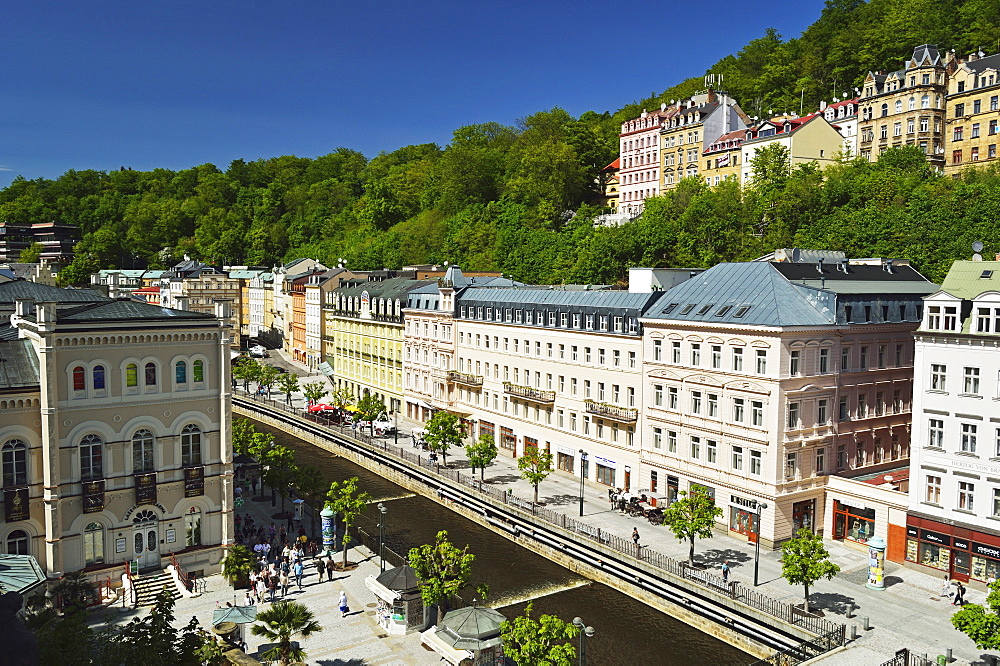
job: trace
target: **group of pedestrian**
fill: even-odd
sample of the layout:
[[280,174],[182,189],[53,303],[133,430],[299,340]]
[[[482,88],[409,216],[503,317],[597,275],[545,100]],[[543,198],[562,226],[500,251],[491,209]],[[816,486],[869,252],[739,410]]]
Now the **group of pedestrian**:
[[946,573],[942,586],[941,597],[948,599],[952,599],[952,605],[960,606],[964,606],[964,597],[966,589],[960,581],[952,581]]

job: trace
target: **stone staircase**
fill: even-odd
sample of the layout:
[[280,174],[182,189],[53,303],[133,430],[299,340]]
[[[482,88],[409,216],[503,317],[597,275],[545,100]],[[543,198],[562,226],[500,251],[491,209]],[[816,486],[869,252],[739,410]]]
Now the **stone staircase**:
[[138,607],[154,605],[158,596],[165,585],[175,600],[181,597],[171,576],[167,571],[160,571],[135,577],[136,605]]

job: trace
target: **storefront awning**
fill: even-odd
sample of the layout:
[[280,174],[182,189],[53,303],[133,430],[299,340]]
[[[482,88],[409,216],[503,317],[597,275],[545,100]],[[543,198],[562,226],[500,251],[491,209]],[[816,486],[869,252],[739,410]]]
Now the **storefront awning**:
[[425,401],[420,399],[407,397],[406,401],[426,409],[432,410],[436,409],[434,407]]
[[379,598],[390,603],[394,601],[400,596],[399,592],[387,588],[377,581],[376,577],[372,576],[368,576],[365,580],[365,584],[366,588],[375,594]]
[[421,643],[432,649],[436,653],[440,655],[443,659],[454,666],[458,666],[463,660],[474,658],[474,653],[469,650],[457,650],[446,643],[437,634],[437,627],[436,625],[421,633]]

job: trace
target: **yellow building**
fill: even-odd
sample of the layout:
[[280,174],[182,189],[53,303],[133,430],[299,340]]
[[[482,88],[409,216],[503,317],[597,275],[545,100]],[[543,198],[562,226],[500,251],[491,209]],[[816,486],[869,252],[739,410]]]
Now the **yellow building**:
[[816,113],[804,117],[794,118],[771,119],[745,131],[745,136],[741,148],[743,157],[740,169],[744,184],[751,180],[754,159],[757,152],[766,146],[777,143],[784,146],[788,151],[790,166],[816,161],[823,168],[836,161],[842,149],[843,139],[837,128],[829,123],[823,115]]
[[945,174],[956,175],[964,168],[995,163],[997,159],[998,127],[1000,120],[1000,54],[984,57],[974,54],[958,66],[950,77],[948,86],[946,127],[945,131],[948,147],[945,151]]
[[663,178],[660,190],[673,189],[684,177],[696,177],[701,175],[699,170],[703,152],[707,150],[716,137],[747,127],[747,117],[733,99],[724,93],[710,89],[679,102],[666,110],[673,112],[664,120],[660,135]]
[[717,185],[726,180],[740,180],[741,166],[741,146],[747,132],[744,128],[719,136],[703,153],[702,158],[704,166],[702,172],[706,184],[712,186]]
[[390,412],[401,412],[403,401],[403,309],[406,305],[408,291],[433,282],[405,277],[391,277],[379,280],[374,274],[370,279],[351,280],[332,292],[332,299],[323,306],[323,360],[333,368],[332,380],[337,388],[345,388],[358,398],[368,393],[382,399]]
[[603,198],[602,205],[613,212],[617,212],[620,199],[620,180],[619,176],[620,164],[620,158],[618,158],[604,168],[601,172],[600,184],[603,194]]
[[915,144],[925,153],[930,164],[943,169],[945,162],[945,97],[947,93],[947,72],[954,62],[950,54],[940,55],[935,45],[923,45],[915,48],[903,69],[887,74],[883,72],[869,72],[863,85],[859,100],[858,149],[860,157],[874,161],[889,148]]

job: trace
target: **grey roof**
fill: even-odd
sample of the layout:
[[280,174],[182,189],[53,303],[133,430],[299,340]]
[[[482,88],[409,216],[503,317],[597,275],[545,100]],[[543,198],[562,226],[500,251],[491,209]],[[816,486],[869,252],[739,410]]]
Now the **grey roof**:
[[929,64],[934,65],[940,63],[940,57],[938,49],[936,45],[926,44],[915,47],[911,61],[912,62],[916,61],[914,66],[918,67],[922,65],[925,59],[929,60]]
[[30,341],[22,339],[16,339],[8,341],[0,342],[0,392],[18,390],[40,386],[38,358]]
[[2,554],[0,558],[0,593],[15,592],[23,595],[45,582],[46,576],[34,557],[27,555],[16,555]]
[[67,323],[109,321],[168,320],[178,319],[199,320],[214,319],[212,314],[181,310],[177,310],[124,298],[122,299],[85,305],[60,311],[57,316],[57,323]]
[[773,266],[789,281],[826,289],[841,294],[873,294],[884,293],[907,294],[930,294],[937,290],[937,285],[929,281],[912,267],[907,265],[892,266],[891,271],[880,265],[848,265],[846,272],[841,267],[825,265],[821,274],[817,265],[801,263],[797,264],[777,263]]
[[109,298],[89,289],[66,289],[24,280],[15,280],[15,281],[0,283],[0,306],[7,305],[13,305],[15,300],[19,298],[29,298],[39,302],[56,302],[61,304],[91,302],[109,301]]
[[980,73],[987,69],[1000,69],[1000,54],[994,54],[994,55],[982,57],[976,60],[963,62],[963,65],[970,70],[976,73]]
[[500,625],[506,620],[506,616],[491,608],[474,606],[451,611],[446,614],[436,633],[442,640],[457,649],[479,650],[500,644]]
[[407,565],[403,565],[388,570],[382,573],[376,578],[377,582],[386,587],[387,589],[397,591],[407,591],[417,589],[421,582],[413,568]]
[[403,277],[398,277],[379,281],[359,280],[348,280],[345,285],[335,290],[334,293],[349,297],[360,297],[363,292],[367,292],[371,298],[394,299],[403,298],[413,289],[430,284],[436,285],[436,280],[419,280]]
[[[847,258],[843,251],[831,250],[820,250],[796,248],[780,248],[764,256],[754,260],[759,262],[764,261],[780,261],[794,263],[803,263],[816,264],[819,258],[826,262],[840,262]],[[782,259],[775,258],[785,257]]]
[[531,306],[535,305],[600,308],[607,309],[643,309],[654,300],[655,295],[648,293],[633,293],[626,291],[592,291],[588,290],[578,291],[539,287],[511,289],[484,288],[461,292],[458,301],[491,302],[498,304],[514,304]]
[[224,622],[233,622],[239,624],[246,624],[256,621],[257,613],[256,605],[248,606],[236,606],[217,609],[213,610],[213,618],[212,622],[213,628]]

